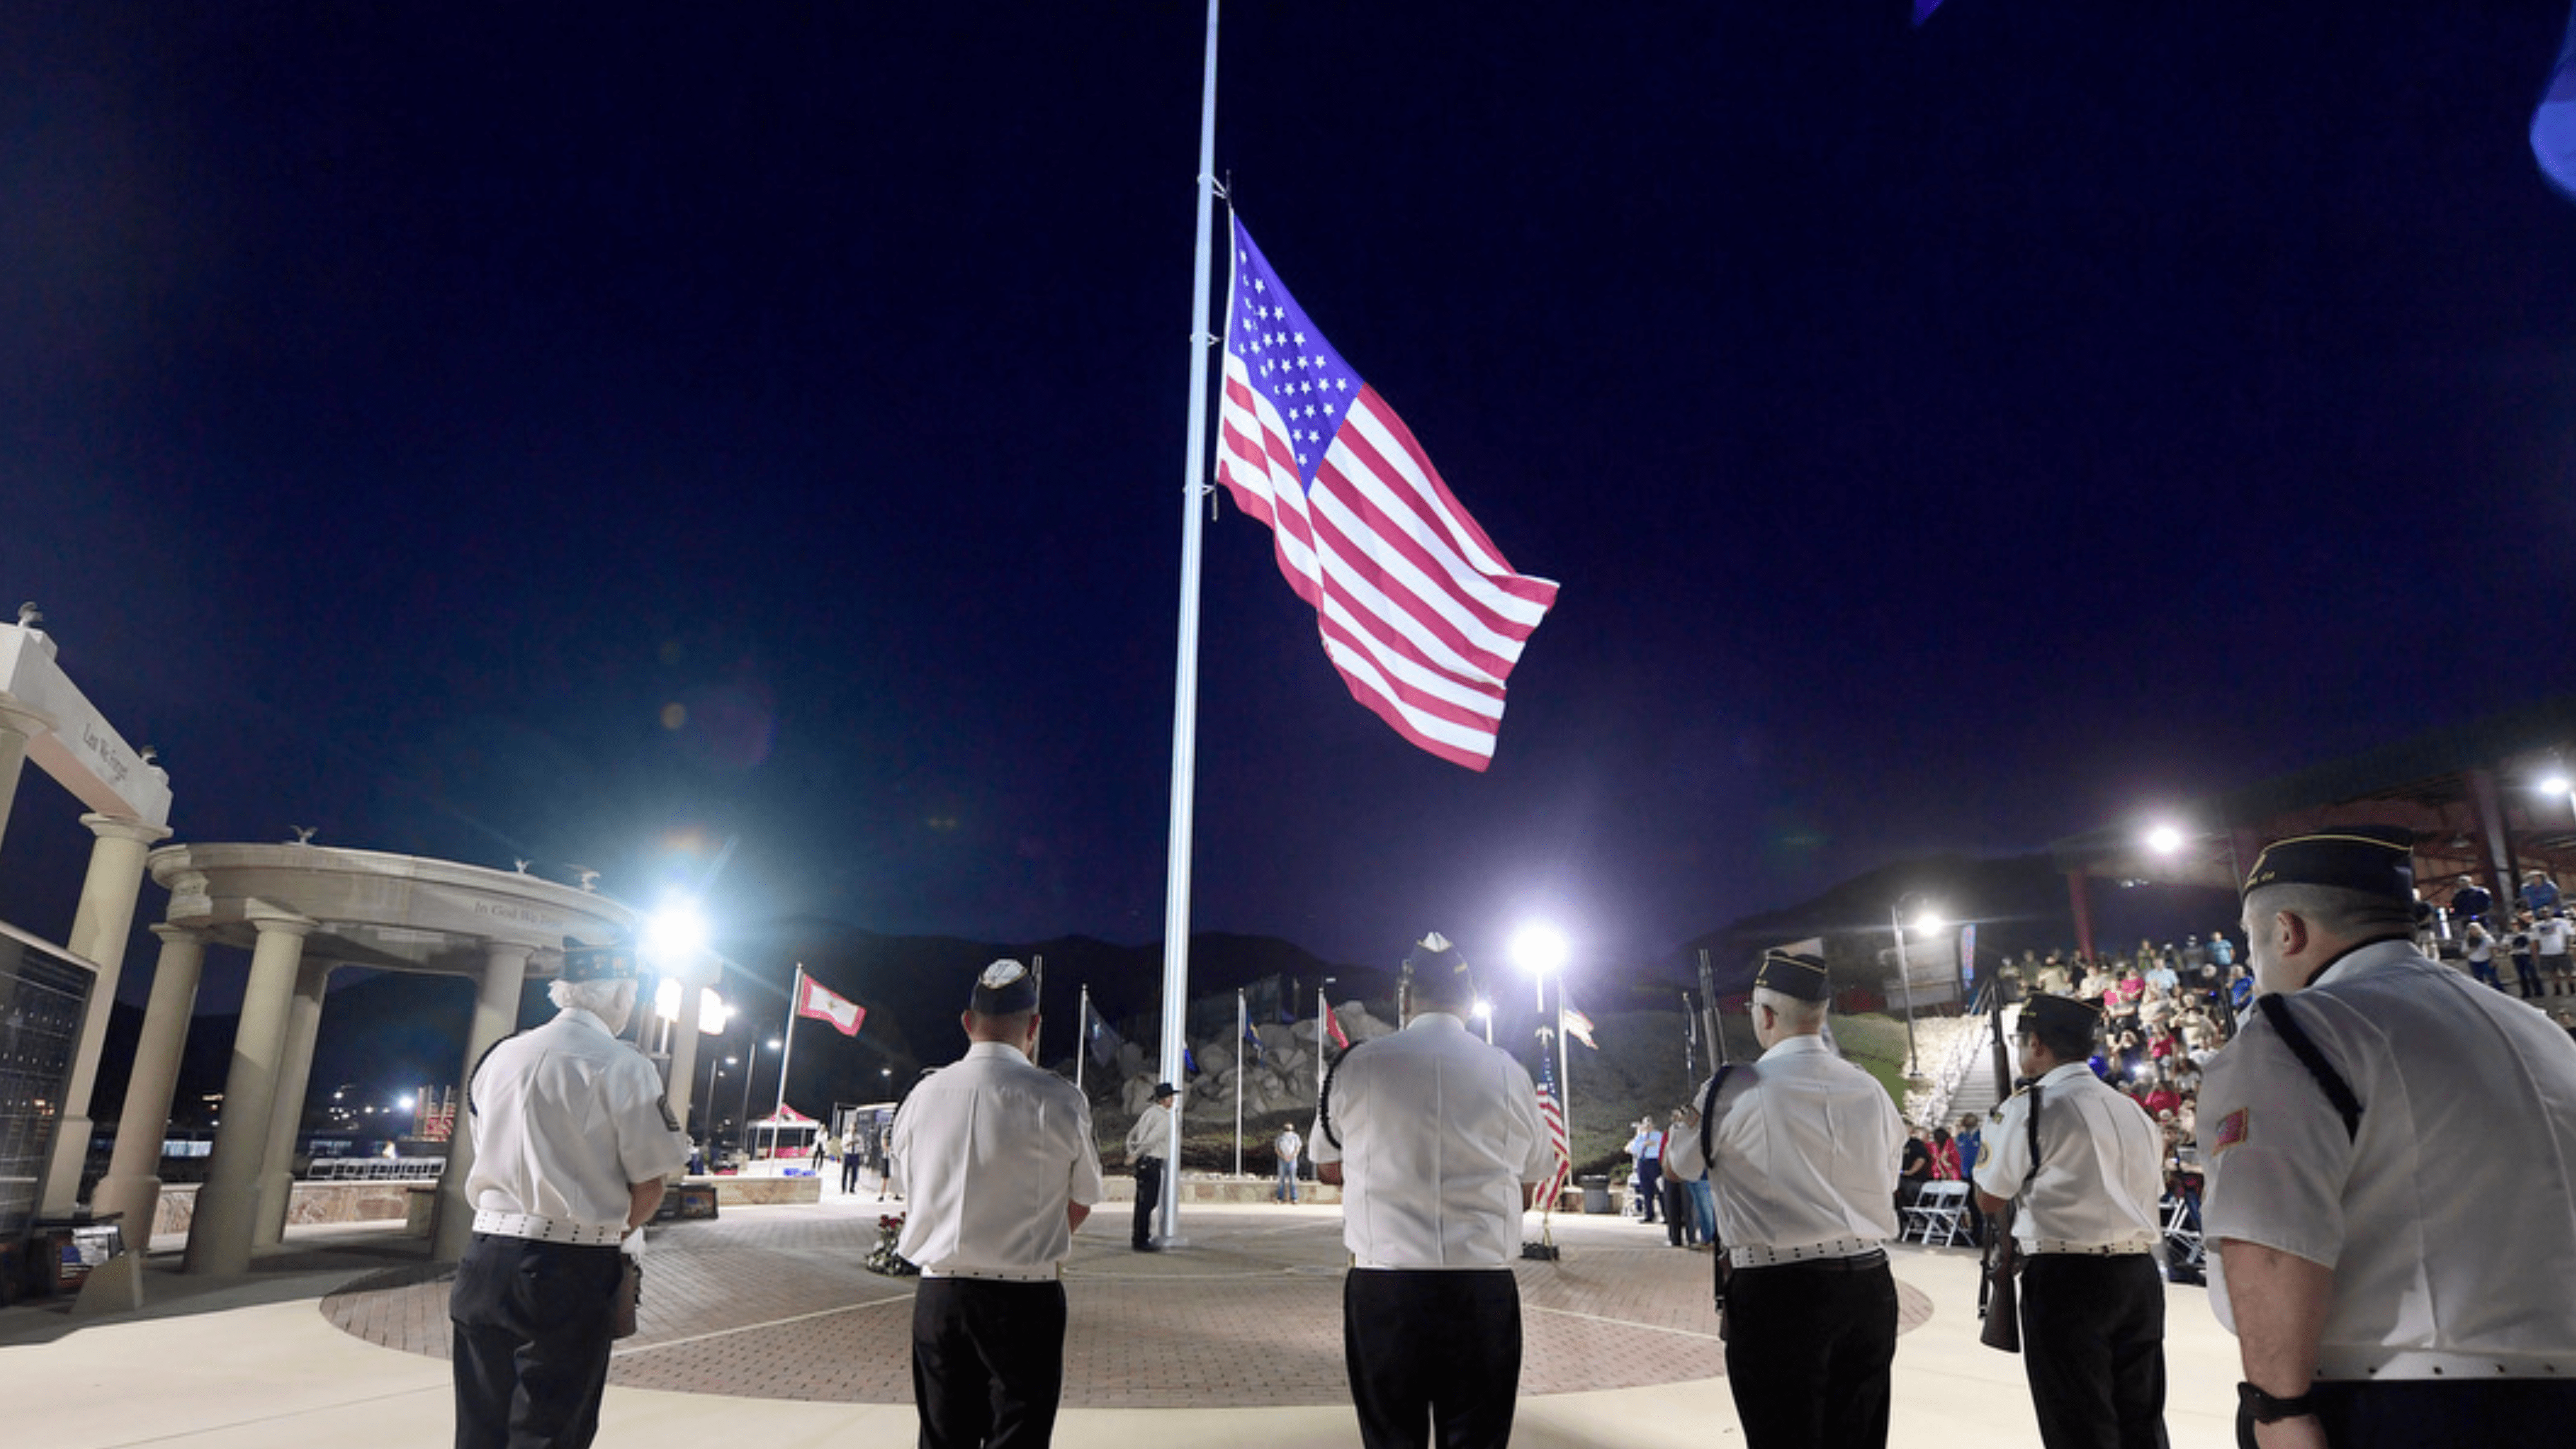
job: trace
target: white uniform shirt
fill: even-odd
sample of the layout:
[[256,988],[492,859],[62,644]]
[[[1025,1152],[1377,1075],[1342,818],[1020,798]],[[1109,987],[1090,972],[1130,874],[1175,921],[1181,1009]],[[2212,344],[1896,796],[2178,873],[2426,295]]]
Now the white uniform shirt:
[[[2014,1236],[2022,1250],[2119,1249],[2150,1251],[2159,1242],[2162,1144],[2159,1127],[2141,1107],[2094,1076],[2085,1063],[2075,1062],[2050,1070],[2038,1082],[2040,1169],[2016,1216]],[[1984,1133],[1985,1151],[1974,1173],[1976,1187],[1999,1199],[2019,1196],[2030,1167],[2029,1122],[2032,1095],[2025,1090],[2005,1101]]]
[[[2201,1100],[2201,1139],[2208,1164],[2203,1223],[2210,1242],[2229,1237],[2273,1248],[2334,1269],[2334,1290],[2321,1337],[2319,1377],[2334,1379],[2576,1375],[2576,1043],[2538,1011],[2425,959],[2400,940],[2355,949],[2287,1001],[2295,1017],[2363,1106],[2356,1138],[2266,1019],[2249,1011],[2243,1034],[2211,1063]],[[2221,1322],[2234,1331],[2222,1263],[2213,1257],[2209,1295]]]
[[1455,1015],[1419,1013],[1400,1031],[1356,1047],[1334,1071],[1328,1104],[1331,1133],[1320,1119],[1310,1139],[1310,1157],[1319,1166],[1342,1162],[1345,1244],[1360,1268],[1477,1269],[1505,1267],[1519,1255],[1525,1184],[1544,1180],[1554,1165],[1529,1074],[1507,1053],[1470,1035]]
[[1003,1042],[976,1042],[958,1062],[919,1081],[896,1115],[890,1150],[890,1177],[910,1206],[896,1251],[932,1276],[990,1273],[1033,1275],[1051,1272],[1071,1250],[1067,1204],[1094,1205],[1104,1194],[1087,1099],[1070,1082],[1033,1066],[1018,1049]]
[[1131,1165],[1146,1157],[1160,1158],[1167,1155],[1172,1115],[1170,1108],[1159,1102],[1150,1102],[1139,1115],[1125,1140],[1128,1158]]
[[[1717,1161],[1705,1161],[1699,1128],[1677,1126],[1669,1133],[1664,1169],[1685,1182],[1708,1172],[1715,1203],[1718,1240],[1730,1249],[1754,1247],[1788,1250],[1840,1243],[1857,1253],[1879,1245],[1897,1234],[1894,1197],[1906,1133],[1885,1088],[1864,1071],[1834,1055],[1817,1035],[1798,1035],[1774,1043],[1752,1066],[1731,1072],[1707,1130]],[[1691,1099],[1695,1105],[1706,1098],[1705,1081]]]
[[2543,957],[2563,957],[2569,953],[2570,929],[2569,922],[2562,918],[2548,918],[2540,921],[2532,928],[2537,954]]
[[468,1085],[474,1158],[465,1183],[465,1200],[479,1211],[524,1214],[592,1229],[624,1229],[631,1209],[631,1185],[662,1179],[686,1168],[689,1144],[667,1116],[660,1077],[642,1052],[613,1036],[599,1017],[583,1009],[565,1009],[548,1023],[504,1040],[487,1054]]

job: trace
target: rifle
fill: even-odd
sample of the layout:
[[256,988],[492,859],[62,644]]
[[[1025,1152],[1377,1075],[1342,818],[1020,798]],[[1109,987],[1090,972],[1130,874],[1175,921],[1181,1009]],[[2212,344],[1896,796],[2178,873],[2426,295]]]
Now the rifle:
[[[1983,1277],[1979,1287],[1980,1343],[2010,1353],[2021,1352],[2017,1296],[2018,1251],[2013,1236],[2020,1194],[2027,1191],[2039,1167],[2039,1149],[2037,1127],[2040,1097],[2036,1084],[2031,1089],[2027,1119],[2030,1164],[2021,1188],[1989,1222]],[[1996,994],[1989,992],[1993,1060],[1999,1103],[2010,1097],[2011,1073],[2001,1025],[2002,1006]]]
[[1699,1007],[1703,1026],[1714,1060],[1722,1066],[1729,1061],[1723,1030],[1723,1020],[1713,988],[1713,976],[1708,949],[1702,948],[1698,953]]
[[[1715,1105],[1726,1080],[1733,1069],[1732,1063],[1721,1063],[1710,1080],[1699,1105],[1698,1133],[1704,1172],[1714,1173],[1713,1139],[1713,1121]],[[1714,1306],[1718,1320],[1720,1341],[1728,1339],[1731,1325],[1728,1312],[1727,1293],[1731,1276],[1729,1253],[1724,1245],[1711,1241]]]

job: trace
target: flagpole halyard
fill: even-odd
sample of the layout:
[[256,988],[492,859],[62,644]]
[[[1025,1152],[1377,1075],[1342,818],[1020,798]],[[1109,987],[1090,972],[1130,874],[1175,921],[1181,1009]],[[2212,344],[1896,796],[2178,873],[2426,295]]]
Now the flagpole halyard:
[[[1197,496],[1207,477],[1208,341],[1219,0],[1208,0],[1205,43],[1192,294],[1191,389],[1184,474],[1183,534],[1174,709],[1173,765],[1165,927],[1161,1063],[1166,1075],[1187,1092],[1184,1067],[1191,861],[1194,826],[1195,709],[1197,684],[1198,626],[1203,524]],[[1182,1111],[1172,1112],[1166,1145],[1161,1212],[1167,1242],[1177,1242]]]

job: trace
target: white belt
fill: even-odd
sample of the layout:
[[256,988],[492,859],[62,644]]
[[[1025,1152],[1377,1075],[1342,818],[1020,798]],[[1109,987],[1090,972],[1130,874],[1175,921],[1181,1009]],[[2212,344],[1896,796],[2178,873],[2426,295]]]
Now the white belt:
[[1042,1270],[1015,1270],[972,1268],[947,1268],[943,1269],[925,1269],[923,1277],[933,1279],[965,1279],[1019,1283],[1057,1282],[1060,1274],[1053,1268]]
[[1725,1250],[1731,1268],[1752,1268],[1850,1258],[1882,1249],[1885,1241],[1856,1238],[1840,1238],[1821,1243],[1786,1247],[1751,1245],[1728,1245]]
[[624,1226],[599,1226],[529,1214],[479,1210],[475,1215],[473,1231],[480,1234],[578,1246],[617,1246],[624,1235]]
[[2442,1379],[2473,1379],[2491,1382],[2501,1378],[2538,1379],[2564,1379],[2576,1370],[2576,1353],[2548,1354],[2476,1354],[2458,1351],[2377,1345],[2325,1345],[2319,1347],[2316,1377],[2322,1381],[2398,1381]]
[[2092,1256],[2123,1256],[2137,1254],[2152,1254],[2160,1245],[2160,1237],[2142,1236],[2109,1244],[2093,1244],[2041,1238],[2035,1240],[2030,1250],[2034,1254]]

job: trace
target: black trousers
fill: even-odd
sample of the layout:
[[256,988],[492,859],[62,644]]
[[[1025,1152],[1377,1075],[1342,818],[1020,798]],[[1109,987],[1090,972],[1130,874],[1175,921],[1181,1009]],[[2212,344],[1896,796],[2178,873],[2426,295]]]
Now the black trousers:
[[2164,1289],[2156,1258],[2148,1253],[2109,1257],[2044,1253],[2028,1259],[2021,1274],[2019,1296],[2025,1365],[2041,1435],[2047,1449],[2165,1449]]
[[1670,1246],[1682,1246],[1688,1241],[1696,1241],[1697,1235],[1691,1202],[1689,1184],[1669,1175],[1662,1177],[1661,1196]]
[[1061,1283],[1017,1283],[951,1278],[924,1278],[917,1287],[914,1310],[912,1374],[919,1424],[918,1449],[1043,1449],[1049,1442],[1060,1401],[1067,1308]]
[[1861,1268],[1834,1261],[1777,1265],[1736,1270],[1728,1282],[1727,1376],[1749,1449],[1884,1449],[1889,1431],[1891,1366],[1897,1338],[1898,1301],[1892,1275],[1883,1256]]
[[1643,1201],[1643,1220],[1650,1223],[1657,1221],[1657,1211],[1659,1196],[1660,1158],[1644,1158],[1639,1161],[1638,1174],[1639,1192]]
[[841,1171],[841,1190],[846,1196],[856,1191],[864,1159],[854,1150],[843,1155]]
[[622,1274],[621,1253],[614,1247],[581,1247],[475,1234],[459,1263],[450,1300],[456,1449],[585,1449],[595,1437],[599,1404],[609,1360],[616,1295]]
[[1504,1449],[1510,1439],[1522,1353],[1522,1331],[1517,1283],[1510,1269],[1397,1270],[1353,1268],[1345,1277],[1344,1326],[1346,1363],[1364,1449]]
[[1136,1197],[1134,1208],[1132,1234],[1133,1245],[1141,1248],[1151,1244],[1154,1215],[1159,1208],[1164,1172],[1164,1160],[1159,1157],[1145,1157],[1138,1160],[1135,1171]]
[[[2576,1420],[2576,1380],[2504,1379],[2474,1381],[2428,1380],[2319,1381],[2310,1390],[2329,1443],[2337,1449],[2414,1449],[2428,1445],[2534,1445],[2561,1441]],[[2251,1419],[2239,1408],[2238,1443],[2248,1449],[2254,1445]]]

